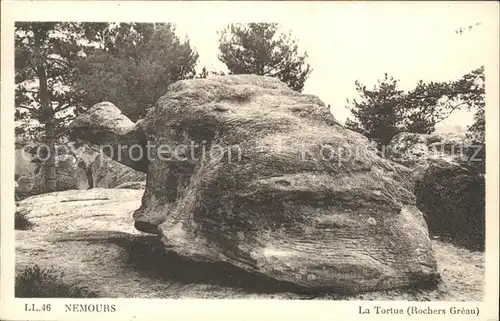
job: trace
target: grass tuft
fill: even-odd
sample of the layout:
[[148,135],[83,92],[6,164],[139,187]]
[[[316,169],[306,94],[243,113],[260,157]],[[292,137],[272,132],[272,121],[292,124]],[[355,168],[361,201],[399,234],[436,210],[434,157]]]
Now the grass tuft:
[[36,298],[93,298],[98,297],[97,293],[89,290],[85,287],[81,287],[75,284],[67,283],[63,280],[64,273],[55,269],[54,267],[47,269],[42,268],[36,265],[25,268],[16,275],[15,284],[15,297]]
[[15,215],[15,230],[30,230],[35,224],[30,221],[27,217],[28,210],[24,209],[19,209],[21,210],[16,210]]

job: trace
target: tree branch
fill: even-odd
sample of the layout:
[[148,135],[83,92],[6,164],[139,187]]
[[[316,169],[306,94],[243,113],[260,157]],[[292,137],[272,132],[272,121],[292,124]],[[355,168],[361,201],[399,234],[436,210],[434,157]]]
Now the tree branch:
[[435,124],[437,124],[446,119],[457,109],[462,106],[467,105],[467,103],[465,102],[463,102],[456,105],[452,106],[451,110],[443,117],[439,120],[437,120]]
[[53,60],[53,61],[58,63],[62,65],[67,68],[70,66],[68,62],[62,59],[55,57],[48,57],[47,56],[48,60]]
[[69,104],[64,104],[66,105],[61,105],[54,109],[55,114],[56,113],[67,109],[71,107],[71,105]]
[[40,92],[37,90],[31,90],[23,88],[18,90],[20,90],[20,91],[28,93],[34,93],[38,94]]
[[59,122],[69,119],[76,117],[73,115],[66,115],[66,116],[58,118],[55,119]]
[[19,106],[15,106],[17,107],[26,109],[31,111],[35,111],[38,109],[24,105],[17,105]]

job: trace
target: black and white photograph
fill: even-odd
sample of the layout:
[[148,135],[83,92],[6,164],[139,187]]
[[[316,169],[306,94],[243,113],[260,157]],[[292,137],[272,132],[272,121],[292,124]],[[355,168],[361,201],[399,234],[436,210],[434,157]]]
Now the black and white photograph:
[[[11,312],[6,304],[2,306],[2,320],[13,314],[36,319],[36,313],[71,320],[75,311],[88,317],[110,315],[121,308],[114,299],[240,300],[246,301],[320,301],[332,304],[356,301],[343,316],[390,315],[437,317],[455,316],[465,320],[494,320],[498,300],[498,108],[498,4],[494,2],[298,2],[241,2],[145,3],[141,12],[141,2],[79,2],[61,1],[61,15],[48,8],[59,8],[55,2],[26,2],[22,11],[12,9],[15,1],[2,2],[2,177],[2,290],[22,305],[22,311]],[[51,303],[56,299],[84,299],[73,305]],[[412,304],[392,306],[390,301]]]

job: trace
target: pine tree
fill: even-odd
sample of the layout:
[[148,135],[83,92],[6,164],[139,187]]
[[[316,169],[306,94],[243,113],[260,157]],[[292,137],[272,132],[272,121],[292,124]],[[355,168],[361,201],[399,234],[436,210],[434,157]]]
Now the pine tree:
[[80,23],[58,22],[16,22],[15,27],[15,106],[16,134],[31,139],[37,138],[43,141],[48,158],[44,165],[46,191],[55,191],[55,142],[67,122],[83,109],[83,103],[78,94],[70,87],[78,73],[78,63],[85,55],[85,49],[93,50],[88,46],[91,40],[85,37],[94,29],[98,29],[102,26]]
[[122,23],[114,25],[110,25],[101,36],[103,45],[92,53],[85,62],[81,69],[81,73],[75,85],[82,94],[88,105],[103,101],[109,101],[115,104],[126,116],[135,121],[143,117],[148,109],[155,105],[157,100],[167,92],[167,87],[174,82],[182,79],[191,78],[195,75],[195,70],[198,54],[191,48],[189,40],[181,41],[175,33],[175,25],[167,23]]
[[297,42],[291,37],[291,32],[287,33],[279,32],[280,26],[275,23],[259,23],[239,24],[228,25],[225,29],[220,32],[219,58],[227,67],[232,74],[252,74],[269,76],[278,78],[285,83],[291,88],[297,91],[302,91],[304,84],[312,70],[309,64],[306,63],[307,53],[299,54]]
[[484,111],[484,67],[480,67],[466,74],[457,80],[445,82],[432,82],[426,83],[419,81],[414,89],[406,92],[399,88],[399,80],[386,75],[372,90],[368,90],[365,86],[356,81],[356,89],[360,96],[360,100],[348,101],[348,107],[355,118],[346,121],[347,127],[364,135],[378,143],[379,147],[388,144],[393,136],[401,132],[432,133],[435,129],[435,125],[446,119],[456,110],[463,108],[470,110],[479,110],[476,118],[481,119],[481,107]]

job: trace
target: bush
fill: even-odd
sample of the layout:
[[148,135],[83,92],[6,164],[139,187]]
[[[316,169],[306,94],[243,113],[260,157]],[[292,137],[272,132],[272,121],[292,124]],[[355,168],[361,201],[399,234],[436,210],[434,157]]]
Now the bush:
[[18,230],[28,230],[32,228],[35,224],[30,221],[29,220],[26,216],[28,212],[26,209],[19,209],[21,210],[16,210],[15,215],[15,229]]
[[64,273],[56,270],[54,267],[47,269],[40,268],[37,264],[33,266],[24,268],[20,273],[17,273],[15,281],[15,297],[38,298],[90,298],[97,297],[97,293],[90,291],[85,287],[81,287],[75,284],[68,284],[63,279]]

